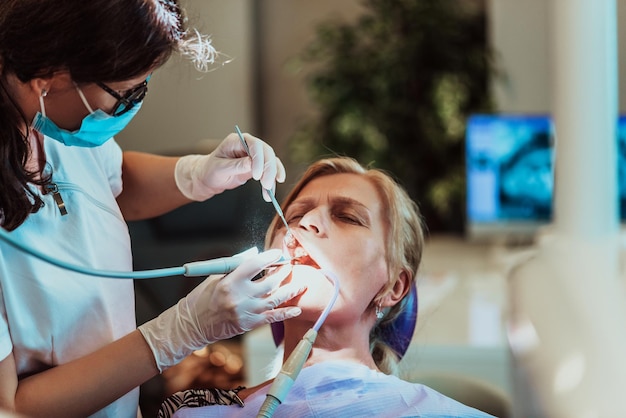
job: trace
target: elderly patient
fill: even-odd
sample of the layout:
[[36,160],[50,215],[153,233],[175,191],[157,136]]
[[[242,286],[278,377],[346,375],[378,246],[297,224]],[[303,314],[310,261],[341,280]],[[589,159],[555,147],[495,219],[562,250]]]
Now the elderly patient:
[[[287,197],[283,205],[292,236],[286,236],[287,230],[278,219],[274,219],[268,230],[266,241],[267,247],[280,248],[293,260],[291,265],[280,268],[292,269],[286,280],[299,281],[307,285],[308,290],[298,298],[291,301],[302,309],[302,315],[284,322],[284,359],[289,356],[303,336],[317,321],[334,291],[333,284],[324,274],[334,277],[339,281],[339,295],[330,313],[321,327],[311,352],[293,386],[275,412],[274,417],[336,416],[417,417],[486,417],[490,415],[464,405],[420,384],[403,381],[392,374],[399,355],[377,330],[386,322],[393,321],[401,312],[403,299],[410,296],[420,261],[424,239],[418,207],[390,176],[379,170],[364,168],[352,159],[339,157],[321,160],[312,164]],[[259,411],[272,381],[253,387],[230,390],[208,389],[179,392],[164,402],[158,417],[255,417]]]

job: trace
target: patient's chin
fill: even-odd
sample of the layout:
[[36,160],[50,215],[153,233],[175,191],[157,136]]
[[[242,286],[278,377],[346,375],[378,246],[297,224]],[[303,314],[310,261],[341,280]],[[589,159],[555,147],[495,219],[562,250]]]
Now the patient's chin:
[[318,268],[307,265],[294,265],[292,269],[291,278],[292,282],[307,287],[307,291],[301,296],[298,302],[298,306],[304,308],[308,306],[315,307],[325,306],[333,293],[333,285],[325,275]]
[[314,266],[303,264],[295,264],[292,268],[292,280],[299,283],[305,284],[309,287],[318,287],[322,286],[323,287],[328,285],[329,281],[319,268]]

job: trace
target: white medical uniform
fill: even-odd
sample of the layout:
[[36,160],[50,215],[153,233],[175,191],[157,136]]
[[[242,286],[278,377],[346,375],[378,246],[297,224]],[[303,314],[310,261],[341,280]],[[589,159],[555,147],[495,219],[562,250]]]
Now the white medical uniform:
[[[108,279],[82,275],[56,267],[25,254],[2,241],[0,247],[0,360],[13,352],[19,378],[23,378],[83,356],[135,330],[134,290],[132,280]],[[102,146],[94,148],[68,147],[46,137],[44,145],[48,167],[52,173],[52,182],[57,184],[68,213],[63,217],[52,194],[42,195],[45,206],[27,218],[26,222],[11,233],[16,239],[48,255],[70,263],[97,269],[127,271],[132,270],[132,261],[129,232],[115,199],[122,191],[121,171],[122,152],[115,140],[110,140]],[[138,389],[136,389],[97,413],[93,417],[131,418],[138,415]]]

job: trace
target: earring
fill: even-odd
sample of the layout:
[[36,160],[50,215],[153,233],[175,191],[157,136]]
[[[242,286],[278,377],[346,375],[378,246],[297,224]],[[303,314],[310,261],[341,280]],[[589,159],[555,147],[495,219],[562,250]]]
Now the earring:
[[384,315],[384,313],[382,309],[380,304],[377,304],[376,307],[375,311],[377,319],[382,319]]

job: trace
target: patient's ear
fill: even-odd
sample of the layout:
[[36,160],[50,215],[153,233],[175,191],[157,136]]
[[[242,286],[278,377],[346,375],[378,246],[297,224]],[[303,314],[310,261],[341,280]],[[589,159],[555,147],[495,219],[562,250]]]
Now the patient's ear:
[[393,286],[390,291],[384,298],[382,305],[386,307],[391,307],[398,303],[410,290],[411,282],[409,273],[404,270],[403,269],[400,273],[398,278]]

